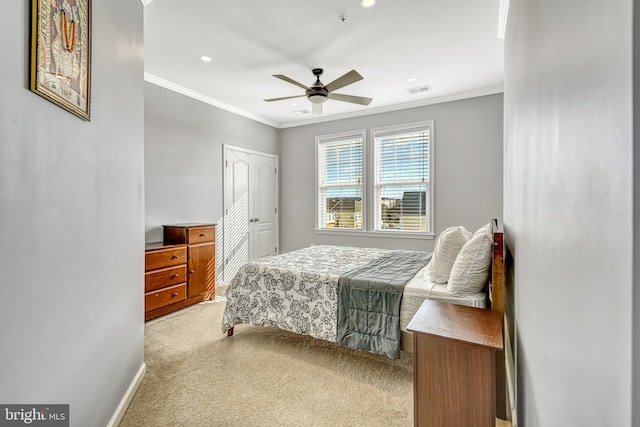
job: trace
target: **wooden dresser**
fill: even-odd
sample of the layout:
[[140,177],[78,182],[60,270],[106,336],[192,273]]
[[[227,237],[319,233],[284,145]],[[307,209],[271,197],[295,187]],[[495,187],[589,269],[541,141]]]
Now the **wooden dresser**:
[[205,300],[215,298],[215,255],[216,251],[215,244],[215,224],[208,224],[190,223],[188,224],[181,224],[167,225],[163,226],[164,232],[164,244],[187,244],[188,271],[187,282],[188,288],[188,298],[203,296]]
[[191,223],[189,224],[176,224],[163,226],[164,239],[163,243],[147,245],[145,256],[145,320],[149,320],[202,301],[215,298],[215,224],[209,224]]
[[496,380],[495,357],[496,351],[503,349],[502,318],[498,311],[476,308],[430,300],[425,300],[407,327],[414,335],[414,426],[452,427],[465,426],[487,427],[496,425]]
[[145,321],[177,309],[177,304],[185,302],[187,293],[187,245],[164,245],[160,243],[146,244],[145,253]]

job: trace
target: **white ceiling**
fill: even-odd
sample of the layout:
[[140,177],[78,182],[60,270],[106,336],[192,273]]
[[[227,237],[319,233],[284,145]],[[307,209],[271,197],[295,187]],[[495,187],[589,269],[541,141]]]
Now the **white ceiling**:
[[[154,0],[148,0],[144,12],[145,59],[145,79],[267,124],[281,128],[408,107],[503,91],[503,41],[496,36],[500,0],[378,0],[374,8],[361,8],[358,0]],[[313,68],[324,68],[322,82],[326,84],[355,68],[365,79],[336,91],[344,94],[370,97],[374,100],[368,107],[332,100],[325,102],[323,116],[292,113],[297,110],[311,111],[311,104],[305,97],[268,103],[262,99],[302,95],[303,89],[273,77],[272,74],[283,74],[307,86],[314,82]],[[431,85],[431,92],[409,94],[406,89]],[[200,54],[214,58],[210,63],[201,62]],[[344,24],[339,21],[341,14],[349,17]],[[409,77],[418,78],[415,82],[408,82]]]

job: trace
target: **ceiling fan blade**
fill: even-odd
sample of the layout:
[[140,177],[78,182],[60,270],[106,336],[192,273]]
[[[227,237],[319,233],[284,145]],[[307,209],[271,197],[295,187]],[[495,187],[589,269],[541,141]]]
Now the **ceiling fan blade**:
[[292,96],[276,98],[268,99],[264,99],[264,101],[269,102],[283,100],[297,98],[303,97],[306,95],[295,95],[297,96]]
[[307,90],[310,88],[286,76],[282,75],[272,75],[275,77],[282,80],[297,86],[303,89]]
[[356,82],[363,79],[363,78],[356,70],[352,70],[347,73],[333,81],[325,86],[325,89],[330,92]]
[[335,100],[352,103],[368,106],[372,102],[372,98],[340,94],[334,93],[330,93],[328,98]]
[[323,104],[313,104],[312,107],[312,114],[315,115],[322,115],[323,113]]

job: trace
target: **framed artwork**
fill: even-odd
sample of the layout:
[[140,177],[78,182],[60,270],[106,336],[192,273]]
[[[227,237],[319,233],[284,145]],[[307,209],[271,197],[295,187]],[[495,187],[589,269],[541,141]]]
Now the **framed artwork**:
[[85,120],[90,121],[91,47],[91,0],[32,0],[31,45],[30,90]]

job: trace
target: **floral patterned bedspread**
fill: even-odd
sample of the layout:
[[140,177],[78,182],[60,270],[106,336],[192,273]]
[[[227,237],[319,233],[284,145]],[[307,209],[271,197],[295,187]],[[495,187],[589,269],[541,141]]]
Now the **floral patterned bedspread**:
[[342,274],[365,265],[377,258],[394,251],[379,249],[319,245],[263,259],[258,262],[245,264],[236,274],[230,283],[226,293],[227,302],[223,317],[222,329],[223,333],[238,324],[249,324],[261,326],[276,326],[284,330],[308,335],[332,342],[336,342],[337,308],[337,292],[338,278]]

